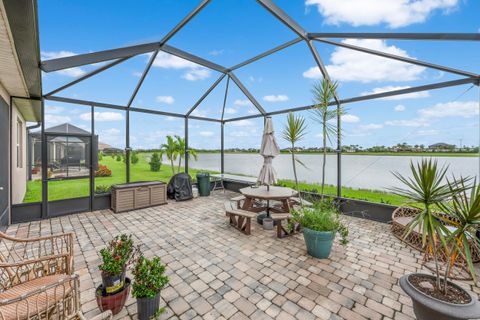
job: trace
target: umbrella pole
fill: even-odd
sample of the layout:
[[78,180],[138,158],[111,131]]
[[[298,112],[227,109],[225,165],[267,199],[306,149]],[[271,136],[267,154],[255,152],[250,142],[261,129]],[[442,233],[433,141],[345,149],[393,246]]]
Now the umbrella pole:
[[[269,205],[269,200],[267,200],[267,218],[270,218],[270,213],[269,208],[270,210]],[[267,191],[269,191],[269,189],[270,185],[267,185]]]

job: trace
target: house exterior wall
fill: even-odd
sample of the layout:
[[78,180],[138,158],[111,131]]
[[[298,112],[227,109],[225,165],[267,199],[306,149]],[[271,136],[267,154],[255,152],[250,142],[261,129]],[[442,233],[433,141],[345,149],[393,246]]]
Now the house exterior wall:
[[10,159],[9,150],[9,105],[10,97],[9,95],[0,82],[0,232],[10,223],[10,186],[9,164]]
[[[15,106],[13,104],[11,115],[11,141],[12,145],[11,156],[12,180],[11,182],[12,204],[22,203],[26,191],[27,177],[27,139],[26,122]],[[18,127],[21,123],[21,157],[20,166],[18,166],[17,157],[17,143]]]

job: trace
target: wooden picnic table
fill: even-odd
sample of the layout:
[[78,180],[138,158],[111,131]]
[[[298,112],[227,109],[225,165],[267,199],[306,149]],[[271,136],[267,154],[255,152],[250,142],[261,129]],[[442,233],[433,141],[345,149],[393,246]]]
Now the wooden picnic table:
[[[245,200],[243,204],[242,209],[255,212],[267,211],[272,210],[273,212],[284,213],[290,213],[290,206],[289,199],[298,195],[298,192],[290,188],[285,187],[271,186],[267,189],[267,186],[260,186],[258,187],[248,187],[240,189],[240,193],[245,196]],[[281,202],[281,208],[270,208],[268,204],[270,201],[277,201]],[[267,206],[255,206],[256,200],[267,200]]]

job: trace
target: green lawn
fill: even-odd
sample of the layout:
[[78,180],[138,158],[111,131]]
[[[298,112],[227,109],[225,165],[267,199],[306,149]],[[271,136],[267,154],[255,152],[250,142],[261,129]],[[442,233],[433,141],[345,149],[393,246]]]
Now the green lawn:
[[[53,181],[49,181],[49,193],[48,197],[50,201],[71,198],[89,196],[89,178],[83,178],[81,179],[65,180]],[[168,182],[173,174],[170,165],[162,164],[160,171],[156,172],[152,172],[146,158],[151,155],[148,153],[142,153],[137,155],[139,156],[139,163],[130,165],[131,171],[131,182],[151,180],[158,180]],[[95,186],[103,185],[108,186],[115,184],[126,182],[126,165],[121,161],[117,161],[109,156],[104,156],[98,164],[106,165],[112,172],[111,177],[95,177]],[[42,185],[40,180],[28,181],[27,191],[23,202],[37,202],[41,201],[41,191]],[[197,172],[202,170],[189,169],[189,172],[194,180]]]
[[[342,197],[346,198],[369,201],[378,203],[382,203],[396,205],[402,205],[406,199],[399,196],[380,191],[375,190],[361,189],[354,189],[346,187],[342,187]],[[312,184],[301,182],[300,181],[299,186],[300,190],[313,192],[315,191],[319,193],[321,189],[321,184]],[[336,186],[330,185],[325,185],[325,194],[333,195],[337,195],[337,190]],[[284,186],[293,187],[295,186],[294,182],[290,180],[280,180],[279,184]]]

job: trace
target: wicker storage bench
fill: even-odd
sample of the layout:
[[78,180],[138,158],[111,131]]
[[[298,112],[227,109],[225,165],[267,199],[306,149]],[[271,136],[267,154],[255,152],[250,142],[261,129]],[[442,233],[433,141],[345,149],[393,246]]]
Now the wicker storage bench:
[[150,181],[146,182],[139,182],[123,184],[112,185],[111,192],[111,208],[116,213],[142,208],[159,205],[167,203],[166,188],[167,190],[165,182],[155,181]]

